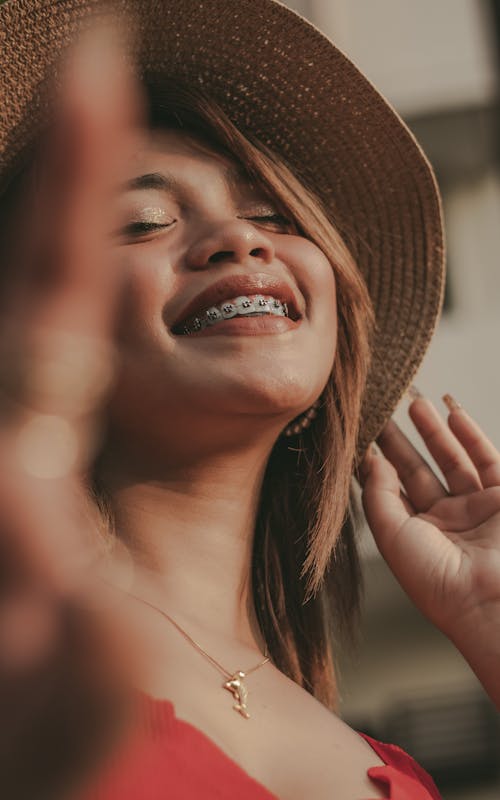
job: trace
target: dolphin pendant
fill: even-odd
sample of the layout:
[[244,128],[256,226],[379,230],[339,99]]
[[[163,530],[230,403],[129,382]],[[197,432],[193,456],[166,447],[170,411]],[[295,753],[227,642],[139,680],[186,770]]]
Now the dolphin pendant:
[[241,671],[236,671],[223,685],[224,688],[231,692],[236,703],[233,705],[233,709],[242,715],[246,719],[251,718],[247,710],[247,704],[248,692],[243,682],[244,678],[246,677],[245,673]]

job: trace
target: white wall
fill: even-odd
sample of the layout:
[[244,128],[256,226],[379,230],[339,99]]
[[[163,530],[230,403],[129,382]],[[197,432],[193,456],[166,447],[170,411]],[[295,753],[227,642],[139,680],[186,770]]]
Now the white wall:
[[500,448],[500,180],[497,172],[493,171],[476,180],[459,185],[446,197],[446,221],[448,240],[450,280],[453,297],[453,306],[450,315],[444,315],[416,381],[422,391],[438,402],[443,392],[453,393],[478,420]]
[[402,113],[412,115],[426,111],[469,104],[475,105],[487,102],[495,91],[495,65],[489,32],[490,21],[486,14],[486,5],[478,0],[371,0],[309,0],[308,9],[311,20],[337,43]]

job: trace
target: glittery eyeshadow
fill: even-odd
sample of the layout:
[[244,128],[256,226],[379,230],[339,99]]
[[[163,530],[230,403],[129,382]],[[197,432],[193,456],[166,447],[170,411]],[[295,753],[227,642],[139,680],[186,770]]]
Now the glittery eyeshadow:
[[164,209],[156,207],[141,207],[140,211],[138,212],[136,221],[152,223],[163,223],[171,219],[171,216]]

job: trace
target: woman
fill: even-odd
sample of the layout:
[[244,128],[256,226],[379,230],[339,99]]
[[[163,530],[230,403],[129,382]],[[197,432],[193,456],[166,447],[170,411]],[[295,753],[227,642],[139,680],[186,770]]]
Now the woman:
[[[349,62],[305,21],[270,0],[169,3],[138,2],[138,53],[149,102],[148,134],[140,135],[139,105],[110,40],[82,45],[69,64],[58,121],[34,166],[15,180],[43,123],[38,85],[78,22],[71,3],[7,3],[2,10],[7,119],[2,124],[2,173],[5,182],[4,261],[10,269],[4,292],[10,338],[4,337],[3,526],[12,584],[36,588],[37,603],[24,601],[24,625],[3,625],[6,687],[37,726],[30,740],[20,713],[10,751],[33,764],[48,730],[67,746],[36,774],[57,797],[69,761],[80,777],[89,767],[83,759],[105,699],[105,718],[115,719],[111,681],[138,689],[130,737],[84,788],[85,797],[178,797],[319,798],[439,798],[430,778],[402,752],[358,736],[334,714],[333,633],[352,626],[358,576],[351,526],[345,519],[353,470],[360,470],[367,518],[384,556],[414,601],[456,644],[498,704],[500,456],[465,412],[453,406],[447,427],[427,400],[419,397],[411,404],[412,419],[448,480],[444,486],[388,418],[421,360],[436,320],[443,292],[440,206],[430,168],[401,122]],[[112,565],[90,586],[89,571],[65,554],[98,529]],[[30,796],[23,770],[10,760],[11,796]],[[89,644],[103,632],[119,639],[116,647],[94,644],[99,670],[88,664]],[[103,621],[89,624],[83,596]],[[25,691],[42,680],[43,703]],[[365,451],[375,436],[384,455]],[[117,647],[126,663],[126,676],[119,674]],[[27,237],[22,220],[35,219]],[[103,426],[96,449],[96,420]]]

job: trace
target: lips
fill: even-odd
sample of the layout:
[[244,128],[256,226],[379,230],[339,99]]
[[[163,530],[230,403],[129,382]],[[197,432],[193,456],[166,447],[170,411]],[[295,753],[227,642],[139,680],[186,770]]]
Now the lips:
[[299,300],[291,286],[282,280],[270,276],[254,274],[256,275],[233,275],[219,280],[194,297],[179,313],[171,327],[172,333],[178,331],[187,320],[201,313],[208,308],[240,295],[258,294],[269,295],[287,304],[289,317],[295,321],[302,317],[301,309],[304,305]]

